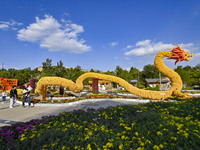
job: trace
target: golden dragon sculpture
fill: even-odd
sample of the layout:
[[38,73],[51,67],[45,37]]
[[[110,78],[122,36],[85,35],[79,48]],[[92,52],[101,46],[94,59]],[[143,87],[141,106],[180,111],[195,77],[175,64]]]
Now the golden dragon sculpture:
[[42,95],[43,95],[47,92],[43,89],[48,85],[58,85],[64,87],[65,87],[76,93],[80,92],[83,88],[83,81],[88,78],[96,78],[106,80],[117,83],[123,87],[129,92],[135,95],[137,95],[146,98],[158,100],[168,99],[168,97],[172,96],[183,97],[187,97],[187,93],[181,93],[181,88],[182,90],[183,84],[181,78],[178,73],[171,69],[166,66],[163,61],[163,58],[166,57],[170,59],[176,59],[176,63],[184,60],[188,61],[191,59],[188,57],[191,57],[195,54],[190,54],[186,51],[182,50],[183,49],[179,46],[175,44],[177,47],[174,48],[170,51],[162,51],[160,52],[156,55],[154,63],[157,70],[165,76],[169,77],[169,78],[171,82],[171,87],[169,90],[165,91],[157,91],[145,90],[137,88],[130,84],[126,81],[121,78],[114,76],[96,73],[85,73],[79,77],[77,78],[76,83],[70,80],[64,78],[58,77],[44,77],[39,80],[37,84],[37,87],[36,92]]

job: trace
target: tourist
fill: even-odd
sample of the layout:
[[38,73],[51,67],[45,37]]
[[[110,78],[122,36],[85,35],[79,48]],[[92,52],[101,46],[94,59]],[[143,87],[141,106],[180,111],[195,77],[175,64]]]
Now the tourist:
[[31,107],[31,101],[30,97],[30,93],[29,89],[31,89],[27,87],[27,84],[23,85],[25,86],[23,90],[23,98],[22,107],[26,108],[25,107],[24,103],[25,105],[25,100],[28,100],[29,107]]
[[2,104],[3,104],[5,100],[6,102],[7,91],[6,93],[5,88],[2,93]]
[[10,108],[13,108],[13,106],[15,103],[18,97],[17,92],[16,86],[14,85],[10,91]]

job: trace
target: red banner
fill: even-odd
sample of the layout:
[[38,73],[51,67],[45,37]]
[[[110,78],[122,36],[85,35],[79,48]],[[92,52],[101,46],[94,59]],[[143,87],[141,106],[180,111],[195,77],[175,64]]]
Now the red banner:
[[8,90],[12,89],[13,84],[14,85],[17,86],[18,80],[19,79],[11,79],[1,78],[1,82],[2,81],[0,84],[3,86],[0,88],[2,91],[3,89]]

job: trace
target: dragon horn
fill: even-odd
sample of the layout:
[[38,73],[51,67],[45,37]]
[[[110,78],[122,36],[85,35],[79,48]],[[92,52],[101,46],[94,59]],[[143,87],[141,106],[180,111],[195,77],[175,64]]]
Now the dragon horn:
[[174,43],[173,44],[175,45],[180,49],[182,50],[182,48],[178,45]]

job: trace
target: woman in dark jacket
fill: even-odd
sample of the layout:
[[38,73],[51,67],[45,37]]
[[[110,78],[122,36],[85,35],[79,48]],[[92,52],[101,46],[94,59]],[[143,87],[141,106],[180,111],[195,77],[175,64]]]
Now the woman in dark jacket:
[[17,92],[16,86],[14,85],[10,91],[10,108],[13,108],[13,106],[15,103],[18,97]]

